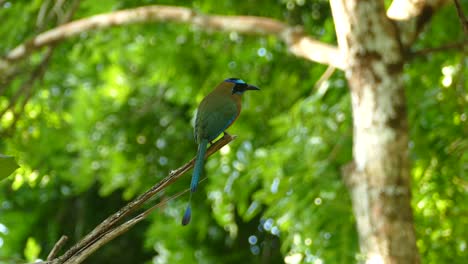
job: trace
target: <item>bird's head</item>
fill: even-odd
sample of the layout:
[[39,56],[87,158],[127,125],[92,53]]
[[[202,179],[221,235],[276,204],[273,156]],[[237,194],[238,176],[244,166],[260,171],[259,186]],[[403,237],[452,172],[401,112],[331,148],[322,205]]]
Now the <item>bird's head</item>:
[[242,80],[238,78],[229,78],[223,81],[226,83],[231,85],[230,86],[232,87],[231,95],[232,94],[242,95],[245,91],[250,90],[260,90],[259,88],[253,85],[248,84]]

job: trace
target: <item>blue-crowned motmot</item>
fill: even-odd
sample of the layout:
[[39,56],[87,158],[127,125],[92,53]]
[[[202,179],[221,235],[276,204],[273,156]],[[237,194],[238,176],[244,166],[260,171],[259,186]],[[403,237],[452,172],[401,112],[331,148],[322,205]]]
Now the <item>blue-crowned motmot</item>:
[[228,78],[222,82],[209,94],[203,99],[198,108],[195,121],[195,128],[194,130],[195,140],[198,145],[198,149],[191,181],[190,190],[191,191],[188,205],[185,212],[181,224],[186,225],[190,222],[191,216],[191,208],[190,204],[192,193],[196,191],[201,174],[203,169],[204,161],[208,143],[215,139],[231,125],[236,120],[240,113],[241,109],[241,97],[244,92],[248,90],[260,90],[255,86],[246,83],[242,80],[237,78]]

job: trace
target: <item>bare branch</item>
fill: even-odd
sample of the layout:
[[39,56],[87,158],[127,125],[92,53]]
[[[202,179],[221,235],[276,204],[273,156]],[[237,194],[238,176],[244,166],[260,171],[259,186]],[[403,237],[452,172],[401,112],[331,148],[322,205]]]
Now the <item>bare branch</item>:
[[53,10],[55,13],[59,22],[64,22],[66,21],[64,17],[64,13],[62,9],[62,8],[64,4],[64,0],[57,0],[53,8]]
[[[14,111],[14,107],[18,100],[21,96],[26,95],[26,98],[30,96],[31,90],[35,81],[42,78],[44,74],[53,52],[54,47],[52,46],[48,48],[48,49],[42,60],[36,68],[31,74],[28,80],[26,80],[10,100],[6,108],[0,111],[0,118],[2,118],[5,113],[9,110]],[[25,98],[24,100],[23,108],[27,101]]]
[[391,4],[387,11],[387,16],[396,21],[400,34],[400,38],[402,43],[405,47],[409,47],[416,39],[419,34],[435,12],[445,4],[449,2],[449,0],[394,0]]
[[433,8],[431,9],[437,8],[448,2],[448,0],[393,0],[390,6],[387,11],[387,16],[395,20],[409,20],[416,17],[421,15],[424,11],[425,8]]
[[468,21],[465,15],[464,14],[463,10],[459,1],[460,0],[454,0],[454,1],[457,11],[458,16],[462,25],[463,29],[465,33],[465,37],[468,37]]
[[27,71],[28,70],[25,69],[29,67],[26,65],[18,65],[18,64],[13,67],[12,67],[5,72],[1,73],[4,75],[0,75],[0,97],[5,92],[10,84],[16,77],[18,75]]
[[[177,198],[190,190],[188,187],[187,189],[174,195],[167,199],[165,199],[146,210],[142,213],[108,231],[85,248],[66,261],[64,264],[76,264],[81,263],[88,257],[97,250],[118,236],[128,231],[135,225],[140,222],[144,219],[152,212],[156,209],[163,207],[168,202]],[[207,178],[204,178],[202,181]]]
[[57,18],[58,20],[59,25],[62,25],[66,23],[70,22],[74,15],[77,10],[78,10],[81,0],[74,0],[70,5],[70,6],[66,12],[61,16]]
[[422,49],[414,51],[410,53],[410,58],[414,58],[416,57],[425,55],[436,52],[452,50],[461,50],[468,45],[468,40],[467,40],[463,42],[452,43],[446,44],[442,46],[429,48]]
[[51,260],[54,259],[57,254],[64,245],[67,242],[68,238],[67,236],[62,236],[57,242],[52,249],[47,258],[47,260]]
[[39,12],[36,21],[36,26],[37,28],[41,28],[44,26],[45,22],[45,17],[48,11],[48,10],[50,3],[51,0],[45,0],[42,4],[39,10]]
[[314,86],[314,90],[317,90],[317,93],[323,96],[326,92],[327,91],[329,86],[328,85],[324,85],[329,79],[332,76],[336,69],[333,67],[331,66],[330,65],[320,77]]
[[200,14],[189,8],[170,6],[146,6],[137,8],[124,10],[103,14],[93,16],[68,23],[45,32],[22,44],[13,49],[0,60],[0,72],[4,72],[11,63],[24,58],[34,51],[46,46],[59,42],[87,31],[139,23],[162,22],[173,22],[189,24],[196,26],[202,30],[224,31],[231,32],[233,31],[245,34],[258,35],[274,35],[286,42],[289,46],[291,52],[296,55],[319,63],[331,65],[340,69],[344,69],[344,64],[336,47],[328,44],[322,43],[297,30],[296,28],[290,27],[284,23],[274,19],[262,17],[248,16],[230,16],[208,15]]
[[[178,179],[193,167],[195,159],[194,157],[192,160],[179,168],[170,172],[168,176],[159,182],[147,191],[132,201],[115,213],[106,219],[97,226],[80,241],[72,247],[60,257],[50,262],[55,264],[62,263],[66,263],[73,258],[77,257],[84,249],[89,247],[112,230],[116,228],[115,225],[137,209],[143,204],[155,195],[166,188]],[[237,137],[226,134],[223,137],[211,145],[207,151],[206,157],[208,157],[235,139]],[[110,236],[115,236],[120,234],[121,231],[114,231],[118,233]],[[107,240],[110,241],[113,237]]]
[[[15,126],[27,103],[33,94],[32,90],[33,86],[36,81],[41,79],[46,71],[49,62],[52,56],[54,49],[55,45],[53,44],[48,46],[44,56],[41,61],[30,74],[30,76],[13,95],[8,104],[4,109],[0,110],[0,119],[8,110],[12,110],[14,114],[14,118],[12,123],[9,127],[2,131],[0,135],[4,135],[14,130]],[[80,0],[73,0],[71,6],[66,13],[62,18],[69,22],[79,5]],[[9,75],[5,81],[4,86],[0,88],[0,94],[2,94],[6,88],[6,86],[14,77],[13,75]],[[15,110],[16,104],[21,97],[24,97],[20,107],[17,111]]]

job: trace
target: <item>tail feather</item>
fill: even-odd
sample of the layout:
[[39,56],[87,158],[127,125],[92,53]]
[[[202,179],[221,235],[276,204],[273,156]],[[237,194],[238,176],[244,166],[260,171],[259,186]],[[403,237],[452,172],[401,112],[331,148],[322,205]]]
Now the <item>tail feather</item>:
[[204,159],[206,153],[208,142],[208,140],[204,139],[202,139],[198,147],[197,157],[196,157],[190,188],[191,188],[191,192],[195,192],[197,190],[198,184],[202,171],[203,171]]
[[190,190],[190,194],[189,201],[182,219],[182,225],[186,225],[190,223],[191,217],[191,205],[192,193],[196,191],[201,174],[203,170],[204,161],[204,157],[206,153],[208,142],[208,140],[203,139],[200,143],[198,147],[197,156],[195,162],[194,169],[191,181]]
[[[182,221],[182,225],[186,225],[190,222],[191,218],[191,209],[190,200],[189,202],[186,209],[184,214],[183,217]],[[190,195],[191,197],[191,192]]]

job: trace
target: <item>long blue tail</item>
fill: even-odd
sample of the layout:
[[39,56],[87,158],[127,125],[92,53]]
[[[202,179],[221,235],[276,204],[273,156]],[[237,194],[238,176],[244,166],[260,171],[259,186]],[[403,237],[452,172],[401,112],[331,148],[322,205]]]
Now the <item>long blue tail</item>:
[[202,139],[198,147],[197,156],[195,162],[192,178],[191,180],[190,191],[189,201],[182,220],[182,225],[186,225],[190,222],[191,218],[191,203],[192,193],[193,193],[197,190],[198,184],[202,171],[203,171],[204,159],[206,153],[208,142],[208,140],[204,139]]
[[206,153],[208,142],[208,140],[204,139],[202,139],[198,147],[197,157],[196,158],[190,187],[192,193],[196,191],[198,186],[198,184],[202,171],[203,171],[204,159]]

